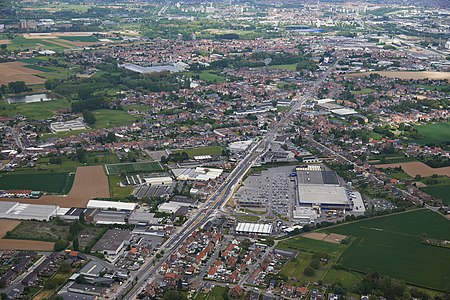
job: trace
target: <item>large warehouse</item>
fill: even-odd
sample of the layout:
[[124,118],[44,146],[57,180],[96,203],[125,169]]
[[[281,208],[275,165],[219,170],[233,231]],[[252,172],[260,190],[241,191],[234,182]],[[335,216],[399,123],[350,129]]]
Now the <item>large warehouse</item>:
[[50,205],[27,204],[23,203],[15,202],[0,202],[0,218],[12,219],[27,220],[49,221],[49,220],[57,215],[59,208],[58,206]]
[[238,223],[235,229],[236,234],[248,235],[252,235],[252,234],[256,235],[260,235],[267,236],[271,234],[273,229],[273,225],[272,224],[268,224],[248,223]]
[[[319,208],[325,210],[353,210],[357,205],[355,200],[361,199],[359,193],[344,186],[340,181],[336,172],[328,170],[324,167],[320,165],[305,165],[307,166],[297,167],[298,195],[298,205],[301,207],[310,207]],[[361,211],[360,205],[358,200],[358,210]]]

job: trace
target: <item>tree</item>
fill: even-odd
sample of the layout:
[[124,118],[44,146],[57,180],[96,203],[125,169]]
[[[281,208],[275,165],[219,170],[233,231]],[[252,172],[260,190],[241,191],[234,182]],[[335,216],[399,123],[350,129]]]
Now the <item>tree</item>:
[[87,154],[86,150],[80,147],[76,149],[76,158],[79,162],[86,163],[87,161]]
[[96,123],[96,119],[94,115],[91,111],[85,110],[84,109],[83,114],[82,112],[84,120],[88,125],[92,125]]
[[65,250],[66,246],[67,246],[67,242],[64,240],[57,240],[59,241],[55,242],[54,247],[54,251],[58,252],[64,250]]
[[75,237],[73,241],[73,250],[74,250],[78,251],[79,249],[79,242],[78,237]]
[[26,85],[24,81],[14,81],[16,82],[12,82],[8,83],[8,87],[11,92],[15,94],[21,93],[30,90]]

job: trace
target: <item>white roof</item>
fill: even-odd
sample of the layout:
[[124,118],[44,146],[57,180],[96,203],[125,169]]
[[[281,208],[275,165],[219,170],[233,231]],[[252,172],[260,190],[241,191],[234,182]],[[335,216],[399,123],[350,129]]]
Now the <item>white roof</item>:
[[336,101],[335,100],[328,98],[324,98],[326,99],[320,99],[315,101],[319,104],[320,104],[332,102]]
[[106,209],[113,208],[119,210],[129,210],[131,211],[135,209],[137,205],[136,203],[125,202],[107,201],[94,200],[90,200],[87,205],[87,208],[95,208]]
[[272,231],[272,224],[267,224],[249,223],[239,223],[236,227],[236,232],[263,234],[270,234]]
[[213,158],[210,156],[212,155],[202,155],[198,156],[194,156],[194,159],[197,160],[205,160]]
[[345,116],[346,115],[358,114],[356,113],[358,112],[353,109],[345,108],[339,108],[341,109],[337,109],[331,110],[332,113]]

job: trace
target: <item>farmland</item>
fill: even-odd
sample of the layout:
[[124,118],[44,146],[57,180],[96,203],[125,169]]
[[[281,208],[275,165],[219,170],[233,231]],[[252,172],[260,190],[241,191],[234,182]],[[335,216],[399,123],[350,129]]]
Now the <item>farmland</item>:
[[94,126],[97,128],[109,128],[114,127],[131,124],[136,121],[136,118],[132,116],[125,111],[118,110],[102,109],[93,111],[93,113],[96,118],[96,122]]
[[[37,200],[35,199],[15,199],[15,201],[25,203],[58,205],[62,207],[85,207],[88,201],[95,198],[109,198],[110,194],[109,190],[108,179],[104,172],[103,167],[99,166],[86,166],[84,167],[78,167],[76,172],[74,181],[69,193],[67,196],[62,196],[44,195]],[[1,198],[0,201],[11,201],[11,198]],[[45,181],[44,183],[51,186],[53,182],[47,178],[50,181]],[[34,176],[38,177],[40,173],[35,173]],[[47,174],[43,173],[41,177]],[[54,174],[50,172],[49,175]],[[23,174],[22,176],[19,178],[23,178]]]
[[[353,242],[345,251],[338,262],[347,269],[365,273],[375,271],[405,281],[410,284],[443,291],[450,291],[450,275],[448,271],[450,265],[448,249],[430,246],[421,243],[421,237],[425,235],[432,238],[444,240],[450,240],[450,222],[436,213],[426,210],[416,210],[410,212],[348,224],[327,229],[323,231],[342,234],[353,237]],[[434,272],[430,273],[429,269],[433,268]]]
[[414,162],[397,163],[385,164],[377,165],[377,168],[394,168],[401,167],[405,173],[412,177],[419,175],[422,177],[427,177],[431,176],[435,174],[437,175],[450,176],[450,167],[432,168],[425,164],[421,162],[416,161]]
[[105,165],[105,167],[107,175],[119,175],[123,172],[129,173],[146,172],[156,172],[161,171],[163,170],[160,164],[155,162],[138,162],[134,163],[129,163],[113,164],[109,164]]
[[296,71],[297,64],[296,66],[296,64],[287,64],[283,65],[272,65],[268,67],[272,69],[277,69],[289,71]]
[[28,189],[49,192],[49,193],[66,194],[71,189],[73,181],[74,175],[66,172],[56,173],[39,173],[15,172],[12,173],[0,173],[0,189]]
[[173,150],[174,153],[185,152],[188,154],[189,158],[191,158],[195,156],[208,155],[214,156],[218,156],[222,154],[222,148],[218,146],[212,146],[210,147],[205,147],[188,149],[178,150]]
[[43,73],[42,71],[36,70],[29,68],[27,68],[25,64],[20,62],[8,62],[6,63],[0,63],[0,84],[7,84],[10,82],[19,81],[23,81],[27,84],[42,84],[46,81],[44,79],[34,75]]
[[436,144],[438,145],[450,141],[450,122],[443,122],[441,123],[436,123],[432,124],[432,123],[428,124],[415,126],[421,138],[416,141],[421,144]]
[[353,77],[363,77],[375,73],[380,75],[380,76],[392,78],[396,78],[408,80],[412,79],[413,80],[424,79],[428,78],[429,79],[433,79],[450,80],[450,72],[444,72],[422,71],[409,71],[411,72],[405,71],[374,71],[376,72],[371,72],[351,73],[346,76]]

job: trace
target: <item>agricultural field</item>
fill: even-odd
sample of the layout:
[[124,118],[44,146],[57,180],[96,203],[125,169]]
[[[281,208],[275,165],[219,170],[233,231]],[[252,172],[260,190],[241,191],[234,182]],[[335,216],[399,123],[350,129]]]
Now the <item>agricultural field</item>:
[[431,176],[435,174],[437,175],[446,176],[450,177],[450,167],[432,168],[424,163],[417,161],[412,162],[396,163],[384,164],[376,165],[376,167],[382,169],[387,168],[391,169],[401,167],[405,173],[412,177],[418,175],[422,177],[427,177]]
[[443,122],[441,123],[436,123],[432,124],[432,123],[428,124],[415,126],[421,138],[416,141],[421,144],[434,144],[439,145],[446,142],[450,142],[450,122]]
[[7,62],[5,63],[0,63],[0,84],[7,84],[10,82],[23,81],[27,84],[43,84],[45,81],[45,79],[35,76],[44,72],[27,67],[24,63],[18,62]]
[[5,116],[9,116],[22,115],[31,120],[42,120],[50,118],[56,115],[61,111],[64,111],[70,109],[71,105],[68,100],[53,100],[49,101],[30,103],[10,104],[4,103],[0,103],[0,115]]
[[163,169],[159,163],[155,162],[138,162],[134,163],[128,163],[110,164],[106,164],[105,166],[106,174],[109,175],[119,175],[123,172],[129,173],[148,172],[158,172],[163,170]]
[[396,78],[408,80],[431,79],[446,80],[444,79],[450,80],[450,72],[445,72],[423,71],[376,71],[372,72],[351,73],[346,76],[351,77],[362,77],[370,75],[375,73],[381,76],[391,78]]
[[174,150],[171,152],[178,153],[185,152],[188,154],[189,158],[193,158],[195,156],[207,155],[216,156],[220,156],[222,153],[222,147],[218,146],[211,146],[209,147],[205,147],[189,149]]
[[0,189],[27,189],[59,194],[67,194],[70,190],[72,186],[75,175],[67,172],[56,173],[58,172],[44,173],[29,173],[25,171],[17,171],[10,173],[0,173]]
[[422,179],[421,182],[427,186],[423,187],[422,190],[427,193],[434,197],[436,199],[441,199],[445,204],[450,205],[450,177],[444,176],[440,176],[436,177],[431,177]]
[[[421,244],[422,236],[443,240],[450,240],[450,222],[439,214],[428,210],[416,210],[405,213],[361,221],[325,229],[322,231],[337,233],[353,237],[351,245],[344,252],[338,262],[346,269],[365,273],[376,271],[382,274],[405,281],[410,284],[432,289],[450,292],[450,276],[448,272],[450,265],[448,249]],[[433,273],[428,271],[433,268]]]

